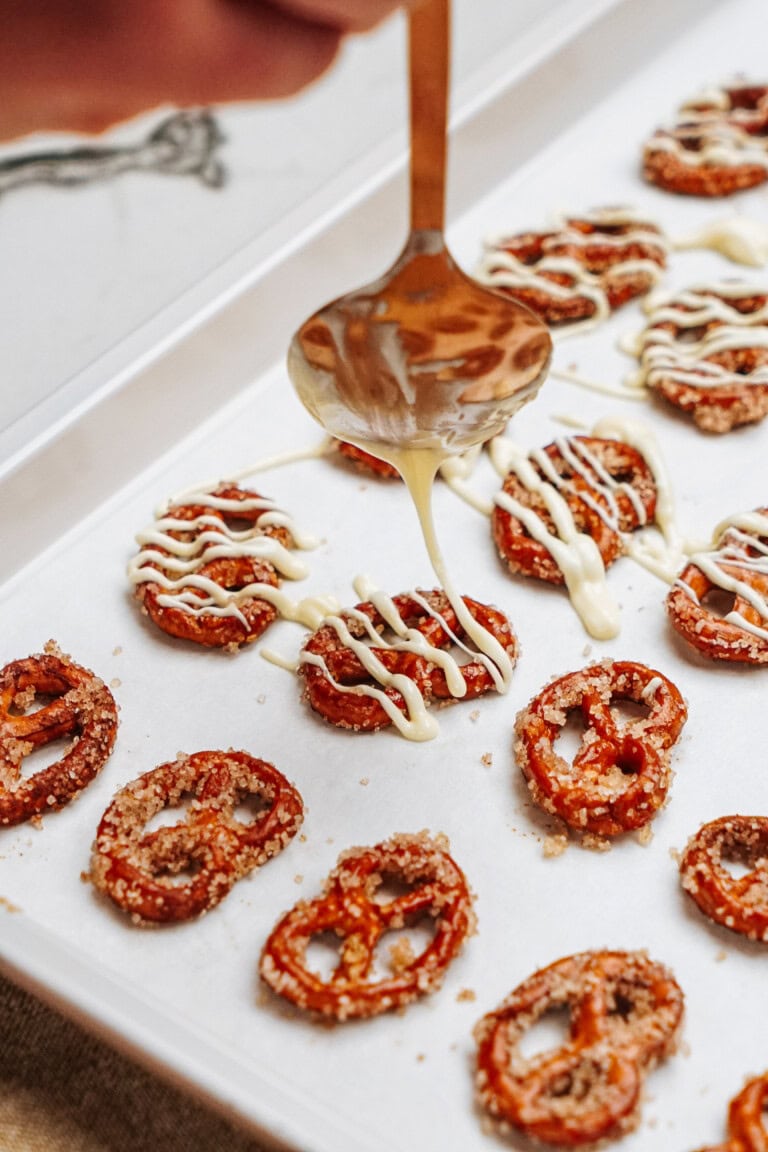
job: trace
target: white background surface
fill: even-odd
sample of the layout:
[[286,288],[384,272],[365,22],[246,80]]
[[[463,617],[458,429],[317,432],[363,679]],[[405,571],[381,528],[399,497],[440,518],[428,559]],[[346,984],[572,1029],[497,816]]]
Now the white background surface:
[[[506,576],[496,559],[485,520],[441,486],[435,494],[438,531],[461,591],[507,609],[520,638],[522,654],[509,697],[482,700],[477,721],[460,705],[441,713],[441,736],[429,745],[410,745],[388,732],[360,738],[327,727],[304,708],[294,679],[249,649],[233,658],[176,644],[141,621],[123,579],[134,535],[165,496],[191,483],[240,469],[279,448],[314,443],[318,437],[278,366],[133,481],[3,588],[4,649],[8,659],[38,650],[49,636],[114,686],[122,713],[118,746],[101,776],[73,807],[46,819],[42,831],[24,828],[2,834],[2,895],[22,911],[2,917],[5,964],[65,996],[256,1123],[281,1131],[307,1152],[428,1148],[451,1152],[511,1146],[483,1132],[471,1098],[472,1024],[530,972],[564,954],[595,947],[643,948],[672,966],[688,998],[683,1051],[650,1077],[641,1130],[621,1144],[629,1152],[674,1152],[721,1140],[727,1102],[748,1075],[768,1066],[763,1027],[768,1005],[762,950],[707,924],[683,899],[672,855],[704,821],[731,811],[765,812],[765,767],[754,732],[766,698],[765,671],[715,666],[689,654],[669,631],[662,608],[665,586],[626,559],[614,565],[608,580],[622,607],[622,636],[606,645],[588,640],[561,591]],[[277,916],[301,895],[313,896],[342,848],[425,827],[446,833],[477,894],[479,929],[437,994],[398,1016],[333,1029],[319,1028],[255,995],[259,949]],[[223,745],[244,748],[275,762],[300,787],[309,809],[304,834],[199,923],[150,932],[135,931],[79,880],[98,819],[116,787],[176,753]],[[531,808],[509,750],[514,715],[549,678],[604,656],[644,660],[673,678],[689,701],[690,718],[675,756],[670,804],[656,820],[650,846],[629,837],[602,855],[571,846],[559,859],[544,859],[541,840],[553,827]],[[674,234],[731,210],[719,205],[682,201],[643,186],[636,177],[640,141],[671,112],[671,103],[712,79],[712,60],[724,75],[740,69],[761,76],[763,9],[760,0],[735,0],[626,80],[613,100],[543,146],[539,156],[454,225],[451,238],[459,258],[471,266],[483,234],[511,224],[536,227],[552,209],[626,201],[644,207]],[[432,580],[403,488],[366,480],[338,463],[317,461],[270,472],[255,482],[325,540],[298,595],[329,591],[348,603],[353,575],[364,570],[391,593]],[[723,439],[705,437],[661,407],[617,402],[552,380],[515,422],[514,437],[532,448],[563,432],[555,417],[576,414],[586,423],[617,412],[650,422],[671,472],[680,526],[702,539],[724,515],[765,502],[765,424]],[[598,333],[559,345],[556,361],[613,383],[632,365],[616,350],[616,337],[641,322],[633,305]],[[735,273],[718,255],[699,253],[674,256],[668,283]],[[302,639],[299,628],[279,623],[264,643],[290,657]],[[731,208],[766,218],[766,193],[757,190]],[[489,496],[497,484],[485,462],[472,482]],[[474,990],[475,1001],[456,999],[463,988]]]

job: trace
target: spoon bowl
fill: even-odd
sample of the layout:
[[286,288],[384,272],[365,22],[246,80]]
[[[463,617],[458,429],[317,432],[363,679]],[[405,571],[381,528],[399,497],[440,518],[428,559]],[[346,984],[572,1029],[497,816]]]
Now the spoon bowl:
[[535,395],[547,372],[552,348],[549,330],[535,314],[515,301],[470,279],[456,264],[446,246],[443,233],[448,71],[448,0],[427,0],[409,15],[411,120],[411,231],[404,250],[392,268],[376,282],[331,302],[307,320],[293,337],[288,354],[288,373],[305,407],[332,436],[364,446],[373,444],[460,452],[501,432],[514,412]]

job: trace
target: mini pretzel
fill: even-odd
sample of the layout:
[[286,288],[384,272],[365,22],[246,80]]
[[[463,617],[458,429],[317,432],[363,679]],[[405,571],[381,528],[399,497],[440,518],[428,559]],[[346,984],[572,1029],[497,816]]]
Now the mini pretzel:
[[[642,827],[649,822],[665,802],[670,779],[669,751],[679,736],[688,713],[677,687],[660,673],[637,663],[607,661],[554,680],[517,716],[515,754],[535,802],[577,830],[608,837]],[[571,714],[580,711],[585,727],[578,753],[571,765],[555,752],[555,742]],[[612,706],[621,699],[647,706],[649,714],[621,725]]]
[[129,566],[129,576],[142,607],[157,626],[170,635],[212,647],[245,644],[257,639],[278,616],[271,592],[280,585],[278,570],[285,569],[293,539],[286,517],[271,500],[235,485],[221,485],[213,491],[194,492],[188,501],[178,501],[167,508],[148,529],[136,537],[142,549]]
[[768,1072],[747,1081],[742,1091],[730,1102],[728,1118],[728,1140],[723,1144],[716,1147],[701,1150],[701,1152],[765,1152],[768,1148],[768,1127],[766,1123],[766,1114],[768,1110]]
[[[706,916],[717,923],[752,940],[768,942],[768,817],[734,815],[719,818],[703,826],[690,840],[680,862],[680,871],[683,888]],[[746,866],[748,872],[735,878],[723,861],[733,861]]]
[[[666,599],[666,608],[672,625],[687,643],[710,659],[753,664],[768,664],[768,508],[730,518],[711,551],[695,553],[675,582]],[[727,607],[715,600],[715,594],[732,598]]]
[[762,184],[768,177],[768,86],[750,84],[710,89],[707,93],[684,104],[679,111],[679,120],[670,128],[658,129],[646,144],[643,157],[643,174],[648,181],[674,193],[706,197],[723,197]]
[[[603,1139],[619,1136],[637,1124],[644,1077],[648,1070],[674,1050],[683,1014],[683,994],[670,971],[640,952],[597,951],[580,953],[560,960],[532,975],[515,989],[497,1010],[485,1016],[476,1027],[477,1052],[477,1085],[481,1104],[495,1117],[515,1127],[533,1140],[569,1148],[589,1145]],[[524,1035],[546,1012],[565,1007],[570,1010],[570,1036],[563,1046],[526,1059],[519,1048]]]
[[657,283],[666,264],[667,244],[658,227],[636,216],[631,210],[607,208],[563,220],[553,230],[500,236],[488,242],[476,276],[483,282],[526,305],[549,325],[560,325],[607,317],[611,312],[635,297],[646,293]]
[[657,491],[653,473],[642,455],[633,447],[620,441],[578,436],[561,438],[542,449],[532,451],[521,465],[515,466],[506,477],[491,518],[492,533],[499,553],[511,571],[558,584],[565,583],[563,572],[545,542],[537,539],[523,522],[526,514],[547,534],[561,538],[550,507],[554,500],[574,532],[591,536],[606,567],[624,551],[623,535],[654,520]]
[[336,441],[335,446],[338,453],[356,465],[363,471],[371,472],[385,479],[400,479],[400,473],[393,465],[381,459],[346,441]]
[[[91,860],[90,879],[136,922],[178,922],[196,917],[218,904],[239,880],[281,851],[295,834],[303,820],[303,805],[299,793],[274,766],[240,751],[202,751],[159,766],[130,783],[116,795],[99,823]],[[189,802],[185,819],[145,832],[146,824],[165,808],[176,808],[185,800]],[[237,816],[236,809],[254,798],[266,806],[246,823]]]
[[[463,873],[448,853],[444,838],[431,839],[424,833],[416,835],[400,834],[371,848],[355,848],[343,853],[325,885],[322,897],[297,903],[275,926],[262,952],[260,976],[275,992],[304,1010],[341,1020],[371,1017],[403,1006],[440,986],[449,963],[459,952],[475,924],[470,891]],[[375,949],[384,933],[402,931],[417,920],[427,920],[434,936],[420,954],[414,956],[407,937],[391,950],[393,974],[377,977],[375,971]],[[308,968],[306,954],[310,940],[331,932],[339,939],[340,959],[330,978],[325,979]],[[377,890],[389,877],[409,890],[391,899],[377,899]]]
[[[90,671],[76,664],[49,645],[47,652],[9,663],[0,672],[0,825],[14,825],[63,806],[75,797],[101,770],[114,745],[117,729],[117,709],[113,696],[105,684]],[[27,778],[21,777],[21,765],[27,754],[53,741],[72,737],[72,744],[60,759]],[[31,711],[37,697],[44,697],[40,706]]]
[[735,280],[718,283],[702,284],[673,294],[653,296],[646,304],[648,323],[636,340],[640,367],[636,382],[653,390],[670,404],[689,415],[703,431],[725,433],[737,426],[758,422],[768,415],[768,290]]
[[[458,698],[450,689],[444,668],[440,666],[441,655],[465,639],[465,632],[444,592],[437,590],[400,594],[390,600],[392,612],[387,621],[373,602],[364,602],[323,624],[307,641],[301,653],[299,670],[305,681],[307,698],[312,708],[327,720],[340,727],[362,731],[375,731],[393,723],[393,718],[384,701],[404,713],[411,710],[414,702],[404,699],[405,683],[392,677],[404,677],[414,685],[421,706],[434,698],[448,701]],[[463,602],[473,619],[490,633],[514,662],[516,654],[516,639],[507,618],[498,610],[463,597]],[[446,665],[454,666],[465,686],[464,699],[474,699],[496,685],[488,661],[478,657],[458,666],[449,653]]]

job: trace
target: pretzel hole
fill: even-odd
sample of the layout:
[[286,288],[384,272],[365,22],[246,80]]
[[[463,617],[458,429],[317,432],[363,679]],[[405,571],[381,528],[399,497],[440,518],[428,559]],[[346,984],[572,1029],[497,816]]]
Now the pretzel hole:
[[[23,756],[18,762],[18,770],[17,781],[26,780],[50,768],[63,758],[69,751],[73,744],[71,738],[62,736],[32,749],[21,740],[19,750]],[[6,752],[5,759],[9,759]]]
[[629,698],[619,697],[611,701],[611,712],[618,726],[630,726],[647,719],[651,711],[650,707],[646,704]]
[[547,1053],[558,1050],[566,1044],[570,1037],[570,1024],[571,1014],[567,1006],[557,1006],[544,1013],[520,1038],[518,1049],[524,1059],[530,1061]]
[[233,811],[234,820],[243,825],[248,826],[258,823],[270,812],[274,804],[273,800],[259,793],[246,793],[240,797]]
[[699,325],[680,329],[677,335],[677,339],[679,343],[697,343],[706,335],[707,329],[707,325]]
[[239,516],[229,513],[227,513],[222,516],[223,523],[227,530],[232,533],[252,533],[254,528],[254,520],[245,516]]
[[569,762],[573,761],[581,748],[586,728],[582,713],[579,709],[574,709],[567,714],[565,724],[560,727],[556,737],[557,753]]
[[342,942],[335,933],[329,931],[313,935],[308,942],[305,952],[304,963],[307,970],[326,983],[330,982],[340,961]]
[[378,942],[374,952],[373,971],[378,978],[385,978],[402,973],[417,961],[431,944],[435,936],[436,926],[434,919],[427,916],[409,925],[384,933]]
[[385,905],[395,901],[409,894],[417,885],[419,881],[411,882],[407,881],[400,874],[383,872],[376,876],[372,877],[372,883],[369,897],[377,904]]
[[761,853],[760,846],[756,845],[752,850],[748,845],[734,844],[723,846],[721,854],[721,864],[731,877],[735,880],[741,879],[746,875],[756,870],[760,865],[762,859],[763,868],[768,870],[768,863],[765,859],[765,852]]
[[[151,816],[143,826],[143,834],[157,831],[161,828],[170,827],[186,822],[188,814],[188,807],[182,802],[174,805],[165,806]],[[192,793],[185,794],[191,798]]]
[[736,598],[735,593],[717,587],[713,587],[707,591],[700,601],[701,605],[711,615],[718,618],[724,618],[733,610]]

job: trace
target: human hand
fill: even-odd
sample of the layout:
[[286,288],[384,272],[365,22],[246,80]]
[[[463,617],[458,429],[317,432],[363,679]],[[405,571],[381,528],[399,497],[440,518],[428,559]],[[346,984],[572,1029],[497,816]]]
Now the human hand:
[[292,96],[319,76],[332,64],[344,35],[369,30],[401,5],[402,0],[37,0],[0,0],[0,140],[39,130],[101,132],[113,124],[161,104],[194,105]]

